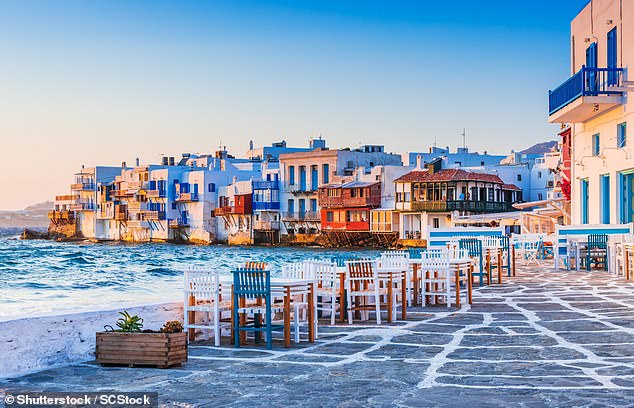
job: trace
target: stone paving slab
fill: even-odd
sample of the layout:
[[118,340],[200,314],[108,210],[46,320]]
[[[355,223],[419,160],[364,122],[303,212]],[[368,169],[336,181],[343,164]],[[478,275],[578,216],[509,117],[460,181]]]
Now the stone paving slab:
[[327,321],[321,322],[319,340],[313,344],[302,343],[285,350],[277,339],[272,351],[251,343],[240,349],[233,349],[225,338],[220,349],[207,340],[191,343],[189,363],[174,369],[102,367],[90,362],[52,369],[0,382],[0,394],[10,387],[38,391],[158,391],[162,407],[283,406],[300,407],[435,406],[504,407],[581,406],[604,407],[634,407],[634,284],[604,272],[555,271],[550,267],[531,268],[518,266],[517,277],[506,279],[504,284],[475,289],[473,307],[447,308],[442,305],[410,309],[407,321],[378,327],[370,322],[360,324],[327,326]]

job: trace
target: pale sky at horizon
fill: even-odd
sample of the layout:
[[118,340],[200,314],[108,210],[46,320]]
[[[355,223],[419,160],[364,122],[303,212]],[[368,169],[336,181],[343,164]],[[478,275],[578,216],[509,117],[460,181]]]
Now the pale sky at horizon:
[[212,153],[222,141],[234,155],[244,155],[251,139],[257,147],[285,139],[291,146],[306,146],[309,138],[323,134],[330,147],[355,147],[361,144],[385,144],[387,152],[426,151],[436,138],[439,146],[460,146],[462,128],[467,128],[467,145],[473,150],[504,154],[544,141],[557,139],[557,126],[547,124],[547,93],[569,77],[569,23],[587,0],[514,2],[502,1],[416,2],[245,0],[198,2],[146,1],[67,1],[45,2],[6,0],[0,2],[0,178],[0,210],[17,209],[67,193],[74,174],[83,165],[119,165],[123,161],[157,162],[161,154],[180,156],[182,152]]

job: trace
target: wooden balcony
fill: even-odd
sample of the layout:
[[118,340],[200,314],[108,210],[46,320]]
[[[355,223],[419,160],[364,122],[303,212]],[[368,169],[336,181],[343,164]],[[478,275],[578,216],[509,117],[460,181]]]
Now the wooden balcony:
[[94,182],[83,182],[81,183],[75,183],[71,184],[71,190],[78,191],[94,191],[95,187],[95,186]]
[[52,211],[48,212],[48,218],[52,220],[70,220],[74,219],[74,212],[70,211]]
[[150,223],[146,220],[129,220],[127,223],[128,228],[139,229],[149,229],[150,227]]
[[78,199],[79,197],[79,195],[58,195],[56,196],[55,197],[55,201],[74,201]]
[[146,192],[146,196],[150,198],[165,198],[166,196],[166,191],[164,190],[147,190]]
[[255,230],[262,231],[278,231],[280,228],[280,222],[278,221],[267,221],[261,220],[259,221],[255,221],[253,225],[253,229]]
[[144,214],[145,219],[154,221],[165,220],[166,218],[166,212],[164,211],[145,211]]
[[180,218],[176,219],[170,219],[168,222],[168,227],[176,229],[177,228],[187,227],[190,225],[189,224],[188,220]]
[[319,222],[321,219],[320,212],[305,211],[307,212],[287,212],[283,213],[282,217],[283,221],[292,222],[306,221],[313,222]]
[[175,201],[180,202],[195,202],[199,201],[199,197],[198,193],[193,193],[189,192],[191,193],[179,193],[176,198]]
[[453,200],[449,201],[416,201],[409,203],[397,203],[400,204],[405,204],[405,206],[399,205],[397,206],[402,208],[407,211],[407,204],[409,204],[409,211],[434,212],[442,212],[461,211],[487,213],[513,211],[512,203],[506,202],[474,201],[468,200]]

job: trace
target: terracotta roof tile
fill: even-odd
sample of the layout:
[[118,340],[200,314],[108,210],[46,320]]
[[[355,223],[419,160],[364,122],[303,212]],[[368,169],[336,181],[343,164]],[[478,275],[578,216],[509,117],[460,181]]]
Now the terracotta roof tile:
[[414,170],[396,179],[395,182],[435,182],[458,181],[476,181],[500,184],[505,184],[497,175],[468,171],[460,169],[443,169],[431,174],[425,170]]

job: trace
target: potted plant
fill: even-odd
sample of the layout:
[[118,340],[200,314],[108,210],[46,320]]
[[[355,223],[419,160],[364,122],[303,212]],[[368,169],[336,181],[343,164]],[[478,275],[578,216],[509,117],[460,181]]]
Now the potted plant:
[[116,323],[118,330],[109,325],[104,327],[105,331],[96,333],[96,361],[103,365],[153,366],[164,368],[180,364],[187,361],[187,339],[181,323],[177,321],[168,321],[159,331],[143,330],[143,319],[137,316],[131,316],[128,311],[120,312],[121,316]]

